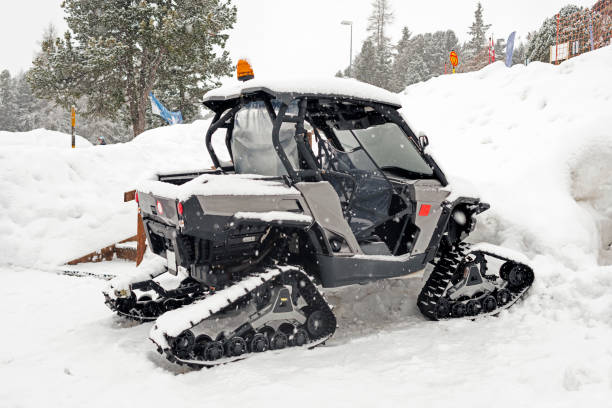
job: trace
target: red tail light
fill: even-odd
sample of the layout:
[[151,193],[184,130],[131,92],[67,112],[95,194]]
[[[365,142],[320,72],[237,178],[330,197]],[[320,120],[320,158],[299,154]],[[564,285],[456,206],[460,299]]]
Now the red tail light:
[[158,199],[157,201],[156,206],[158,214],[163,215],[163,214],[164,213],[162,204]]
[[138,192],[135,192],[135,200],[138,205],[139,203],[139,201]]
[[182,202],[178,202],[177,207],[178,212],[182,217],[183,213],[183,206]]
[[420,216],[428,216],[431,208],[431,205],[427,204],[422,204],[420,208],[419,215]]

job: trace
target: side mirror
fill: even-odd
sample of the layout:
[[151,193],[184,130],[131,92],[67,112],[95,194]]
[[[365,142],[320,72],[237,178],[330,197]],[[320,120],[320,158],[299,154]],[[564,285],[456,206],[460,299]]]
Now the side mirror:
[[421,133],[418,138],[420,144],[423,150],[424,149],[429,145],[429,140],[426,134]]

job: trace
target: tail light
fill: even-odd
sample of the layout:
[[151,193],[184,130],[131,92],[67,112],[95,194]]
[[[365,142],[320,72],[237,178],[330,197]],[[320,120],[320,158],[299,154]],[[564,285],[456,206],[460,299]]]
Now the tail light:
[[178,202],[177,207],[178,212],[181,216],[183,215],[183,211],[184,211],[182,202]]
[[158,214],[163,215],[164,213],[162,203],[158,200],[157,199],[156,206],[156,207]]
[[419,211],[419,216],[428,216],[431,208],[431,205],[429,204],[422,204]]
[[139,203],[139,201],[138,192],[135,192],[135,200],[138,205]]

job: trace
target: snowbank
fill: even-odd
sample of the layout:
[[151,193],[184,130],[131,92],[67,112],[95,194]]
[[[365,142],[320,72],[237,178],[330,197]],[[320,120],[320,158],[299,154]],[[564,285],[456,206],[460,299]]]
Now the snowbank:
[[429,137],[433,154],[448,174],[452,185],[462,185],[465,179],[477,188],[483,200],[491,203],[491,210],[482,215],[481,237],[532,255],[547,254],[574,268],[595,265],[606,260],[612,237],[612,134],[609,122],[612,117],[612,86],[609,79],[612,62],[612,47],[606,47],[570,60],[557,66],[537,62],[507,68],[500,61],[477,72],[443,76],[408,87],[402,94],[404,115],[416,131],[424,131]]
[[[0,147],[13,146],[19,146],[23,148],[28,148],[28,146],[48,147],[61,148],[71,147],[71,135],[60,132],[43,129],[37,129],[27,132],[14,132],[0,131]],[[75,135],[75,148],[91,147],[93,145],[87,140],[81,136]]]
[[135,234],[136,207],[134,202],[123,203],[123,193],[135,188],[137,183],[159,172],[209,168],[210,164],[204,141],[208,121],[199,121],[192,124],[158,128],[144,133],[129,143],[100,146],[93,146],[83,138],[77,138],[77,149],[70,149],[70,135],[41,129],[25,133],[0,132],[0,259],[0,264],[46,267],[57,265]]

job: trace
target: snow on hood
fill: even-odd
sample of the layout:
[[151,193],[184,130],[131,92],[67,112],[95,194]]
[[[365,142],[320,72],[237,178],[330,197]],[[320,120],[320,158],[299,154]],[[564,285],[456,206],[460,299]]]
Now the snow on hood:
[[364,100],[379,102],[396,106],[401,106],[401,101],[398,95],[381,88],[352,79],[340,78],[313,78],[291,79],[257,79],[224,86],[214,89],[205,94],[204,101],[233,99],[242,94],[260,90],[266,90],[275,94],[322,95],[328,95],[348,97]]

